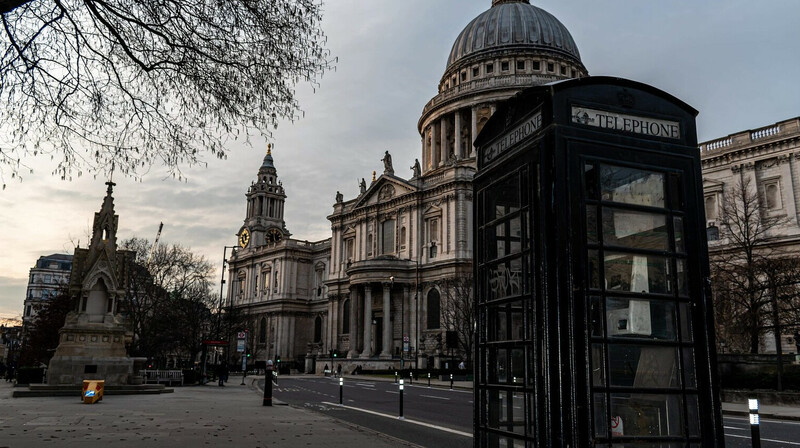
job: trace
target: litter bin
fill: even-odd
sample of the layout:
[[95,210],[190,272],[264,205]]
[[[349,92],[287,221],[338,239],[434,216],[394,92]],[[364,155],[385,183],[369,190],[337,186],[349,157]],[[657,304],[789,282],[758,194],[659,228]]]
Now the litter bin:
[[102,400],[103,396],[104,386],[104,380],[83,380],[82,391],[82,400],[84,404],[93,404],[98,401]]

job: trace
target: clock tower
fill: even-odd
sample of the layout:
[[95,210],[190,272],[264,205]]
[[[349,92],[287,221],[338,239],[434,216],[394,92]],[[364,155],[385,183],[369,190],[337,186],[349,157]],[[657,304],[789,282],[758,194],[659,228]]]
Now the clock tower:
[[286,195],[282,184],[278,179],[276,170],[271,152],[272,145],[269,143],[267,153],[259,170],[256,181],[251,184],[246,195],[247,199],[247,211],[243,226],[238,233],[237,245],[243,249],[277,243],[290,235],[285,226],[284,215],[284,206]]

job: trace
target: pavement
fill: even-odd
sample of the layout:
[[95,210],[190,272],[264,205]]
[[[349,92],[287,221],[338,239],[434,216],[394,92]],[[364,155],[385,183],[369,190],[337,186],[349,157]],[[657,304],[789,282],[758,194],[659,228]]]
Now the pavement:
[[176,388],[173,394],[153,395],[106,396],[102,401],[92,405],[84,404],[77,397],[11,398],[12,384],[0,381],[0,448],[21,448],[46,446],[69,447],[137,447],[147,446],[240,447],[290,447],[323,446],[327,448],[349,448],[365,446],[380,448],[415,446],[400,440],[310,411],[288,406],[262,407],[263,395],[251,384],[260,377],[248,377],[246,386],[240,386],[241,377],[232,377],[225,388],[213,384]]

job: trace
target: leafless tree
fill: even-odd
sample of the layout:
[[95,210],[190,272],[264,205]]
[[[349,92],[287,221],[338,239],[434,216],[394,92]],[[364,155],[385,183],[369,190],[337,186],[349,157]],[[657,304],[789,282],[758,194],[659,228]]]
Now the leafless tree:
[[0,0],[0,139],[0,182],[10,172],[10,178],[19,178],[28,168],[25,159],[44,154],[58,161],[53,173],[65,179],[109,169],[114,164],[117,170],[137,179],[155,163],[163,163],[174,176],[181,177],[181,167],[200,163],[206,151],[219,158],[226,158],[226,142],[232,138],[246,138],[257,132],[267,136],[281,119],[295,119],[299,109],[294,89],[301,80],[314,85],[333,62],[326,47],[326,37],[320,28],[322,0]]
[[772,304],[778,279],[785,279],[789,273],[776,271],[778,267],[789,267],[789,263],[780,263],[782,256],[774,247],[776,231],[788,222],[786,217],[770,213],[754,186],[747,178],[736,183],[724,193],[721,209],[720,242],[710,248],[713,287],[715,295],[715,311],[718,339],[725,341],[731,349],[758,353],[761,336],[772,327]]
[[168,355],[178,353],[189,359],[195,359],[200,350],[200,341],[210,332],[213,321],[212,310],[217,299],[211,290],[212,265],[203,257],[182,246],[159,244],[151,255],[151,243],[145,239],[133,238],[123,242],[121,246],[136,253],[136,261],[130,272],[129,292],[124,303],[124,308],[132,325],[134,336],[132,352],[138,355],[164,359]]
[[445,302],[442,307],[442,320],[445,326],[446,330],[455,331],[458,341],[459,349],[465,357],[468,364],[471,362],[474,345],[474,332],[476,320],[475,313],[475,303],[473,291],[473,276],[468,272],[442,281],[441,288],[445,298]]

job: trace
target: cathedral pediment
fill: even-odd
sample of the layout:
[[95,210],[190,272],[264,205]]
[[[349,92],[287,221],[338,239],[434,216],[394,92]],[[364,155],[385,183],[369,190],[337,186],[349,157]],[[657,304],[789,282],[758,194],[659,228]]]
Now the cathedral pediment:
[[371,184],[365,193],[358,198],[354,208],[357,208],[368,205],[373,205],[388,202],[398,197],[418,191],[417,187],[406,181],[397,177],[388,174],[384,174]]

